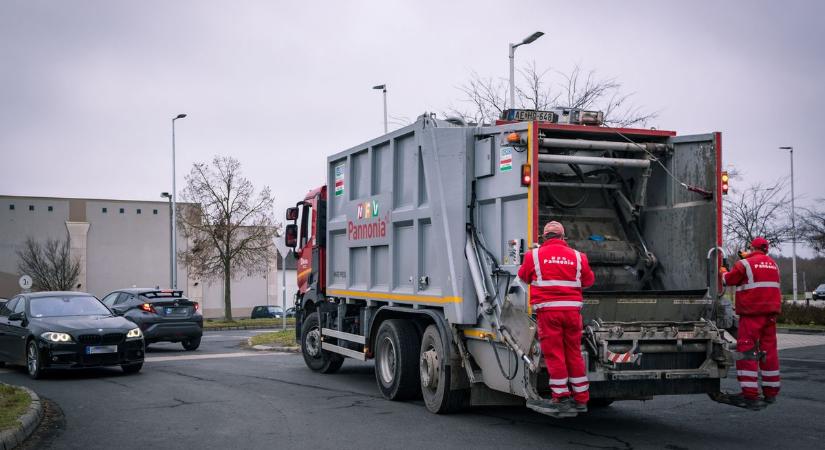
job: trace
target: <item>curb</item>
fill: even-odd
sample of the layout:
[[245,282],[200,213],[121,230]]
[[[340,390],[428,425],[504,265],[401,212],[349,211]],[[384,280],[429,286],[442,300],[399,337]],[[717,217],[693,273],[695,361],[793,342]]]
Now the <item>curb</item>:
[[[282,329],[280,325],[270,325],[266,326],[262,325],[255,325],[251,326],[231,326],[209,327],[204,327],[203,330],[204,332],[209,331],[216,331],[239,330],[246,330],[269,329],[275,329],[279,330]],[[287,329],[294,329],[294,326],[288,326]]]
[[252,349],[258,351],[266,351],[283,352],[287,352],[296,353],[300,351],[300,347],[296,346],[290,347],[275,346],[263,345],[251,345],[251,338],[247,338],[247,346]]
[[814,335],[825,335],[825,330],[817,329],[795,328],[785,328],[777,327],[777,333],[784,334],[791,334]]
[[19,418],[20,424],[18,427],[0,432],[0,450],[11,450],[24,442],[34,431],[40,423],[43,415],[43,410],[41,401],[39,397],[34,391],[22,386],[9,385],[24,390],[31,396],[31,404],[26,412]]

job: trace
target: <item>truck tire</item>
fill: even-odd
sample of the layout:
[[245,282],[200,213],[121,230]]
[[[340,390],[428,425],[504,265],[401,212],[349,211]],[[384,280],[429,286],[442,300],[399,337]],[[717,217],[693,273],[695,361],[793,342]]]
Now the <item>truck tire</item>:
[[422,336],[421,346],[419,355],[420,385],[421,392],[427,408],[430,412],[437,414],[446,414],[453,413],[465,408],[469,405],[470,395],[469,389],[455,390],[450,390],[451,380],[451,366],[447,365],[441,336],[436,325],[429,325]]
[[334,373],[339,370],[343,363],[344,357],[340,355],[326,351],[321,349],[321,333],[320,320],[318,312],[314,312],[304,319],[301,336],[301,347],[302,353],[305,363],[311,370],[325,374]]
[[379,389],[384,397],[390,400],[407,400],[416,398],[420,395],[418,359],[420,342],[416,328],[409,322],[397,319],[385,320],[380,326],[375,340],[375,375]]

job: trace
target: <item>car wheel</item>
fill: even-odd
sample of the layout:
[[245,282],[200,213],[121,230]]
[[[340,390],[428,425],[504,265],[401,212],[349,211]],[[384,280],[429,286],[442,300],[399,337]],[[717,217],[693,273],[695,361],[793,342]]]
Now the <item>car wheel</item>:
[[143,363],[141,362],[142,363],[129,364],[125,364],[121,365],[121,367],[124,373],[129,374],[133,374],[137,373],[142,369]]
[[187,339],[181,342],[184,349],[188,351],[192,351],[196,350],[199,346],[201,342],[201,337]]
[[315,312],[307,317],[303,324],[301,336],[301,346],[302,354],[306,364],[311,370],[322,373],[333,373],[340,369],[343,363],[344,358],[340,355],[323,350],[321,344],[321,332],[319,314]]
[[38,379],[42,377],[43,373],[41,362],[42,362],[39,350],[35,341],[31,340],[27,345],[26,358],[26,364],[28,375],[33,379]]
[[393,319],[384,322],[380,325],[375,342],[375,375],[379,389],[384,397],[390,400],[407,400],[417,398],[421,395],[419,364],[419,355],[421,343],[417,330],[410,322]]

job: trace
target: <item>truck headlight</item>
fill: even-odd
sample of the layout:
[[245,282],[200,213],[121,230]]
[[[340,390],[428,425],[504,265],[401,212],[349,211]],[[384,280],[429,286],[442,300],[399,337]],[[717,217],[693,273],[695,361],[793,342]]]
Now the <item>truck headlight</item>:
[[42,338],[50,342],[57,343],[69,343],[73,342],[72,338],[69,334],[65,333],[57,332],[46,332],[41,334]]
[[126,338],[129,339],[137,339],[142,338],[142,333],[140,329],[141,328],[134,328],[127,333]]

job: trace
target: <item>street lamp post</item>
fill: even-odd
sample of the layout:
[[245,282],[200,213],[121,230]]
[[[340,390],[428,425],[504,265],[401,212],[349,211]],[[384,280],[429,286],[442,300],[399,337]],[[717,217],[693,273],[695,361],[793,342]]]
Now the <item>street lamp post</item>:
[[509,71],[510,99],[510,105],[511,109],[515,109],[515,93],[514,70],[514,53],[516,48],[522,45],[530,44],[545,34],[541,31],[537,31],[523,40],[523,41],[517,44],[509,43]]
[[383,101],[384,123],[384,129],[385,135],[388,131],[387,108],[387,91],[386,84],[379,85],[375,85],[372,89],[377,90],[382,90],[383,94]]
[[174,217],[176,213],[176,190],[175,145],[175,121],[187,117],[187,114],[179,114],[172,119],[172,185],[171,199],[172,209],[171,213],[172,217],[172,282],[172,289],[177,289],[177,283],[176,238],[176,218]]
[[173,227],[174,219],[172,212],[173,211],[172,204],[172,195],[168,192],[161,192],[161,198],[168,198],[169,202],[170,226],[170,287],[174,286],[175,260],[175,255],[172,236],[174,235],[174,231]]
[[793,298],[795,303],[797,299],[797,275],[796,252],[796,245],[797,235],[795,223],[795,196],[794,192],[793,147],[791,146],[778,147],[782,150],[789,150],[790,156],[791,180],[791,210],[792,232],[792,276]]

